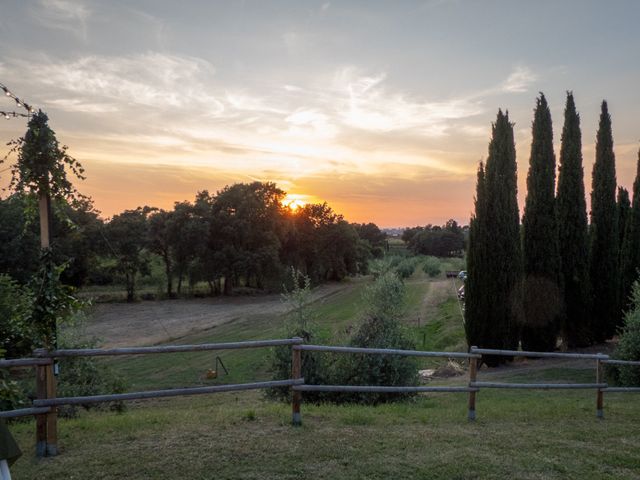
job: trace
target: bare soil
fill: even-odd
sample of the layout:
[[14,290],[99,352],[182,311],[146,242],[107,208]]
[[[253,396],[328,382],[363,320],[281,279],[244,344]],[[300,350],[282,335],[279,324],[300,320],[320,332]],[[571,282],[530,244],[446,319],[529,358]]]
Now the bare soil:
[[[152,345],[175,339],[249,316],[270,314],[275,315],[288,313],[288,306],[282,302],[280,294],[244,297],[224,297],[182,300],[182,299],[140,302],[136,303],[113,303],[97,304],[90,313],[86,328],[87,335],[100,339],[102,346],[106,348],[129,346]],[[313,301],[325,298],[345,289],[347,285],[336,283],[324,285],[314,289],[312,296]]]

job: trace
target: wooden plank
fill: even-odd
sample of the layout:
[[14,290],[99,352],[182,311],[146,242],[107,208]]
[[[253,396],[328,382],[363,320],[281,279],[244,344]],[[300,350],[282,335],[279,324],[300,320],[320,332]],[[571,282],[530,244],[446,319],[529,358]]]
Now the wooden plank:
[[49,412],[51,408],[49,407],[41,407],[37,408],[26,408],[0,412],[0,418],[14,418],[28,416],[45,414]]
[[304,379],[296,379],[294,380],[285,380],[222,385],[202,387],[195,387],[150,391],[125,393],[121,394],[112,394],[78,397],[64,397],[53,399],[38,399],[33,402],[34,406],[39,407],[47,407],[65,405],[78,405],[107,402],[145,399],[206,394],[269,388],[287,386],[299,385],[304,383]]
[[296,338],[289,339],[267,340],[224,343],[219,343],[188,345],[174,345],[143,347],[133,347],[106,349],[62,349],[40,354],[44,357],[54,357],[56,358],[69,357],[113,356],[164,353],[193,352],[215,350],[236,349],[255,348],[279,346],[296,345],[302,343],[302,339]]
[[53,363],[53,360],[49,358],[21,358],[19,359],[4,359],[0,360],[0,368],[28,367],[32,366],[45,365],[49,365]]
[[428,357],[461,358],[481,358],[481,355],[461,352],[435,352],[408,350],[390,349],[367,348],[351,347],[333,346],[313,345],[302,344],[293,346],[293,350],[314,351],[344,353],[355,353],[370,354],[393,355],[407,356]]
[[468,387],[437,387],[415,386],[365,386],[343,385],[308,385],[298,385],[293,387],[293,391],[347,392],[376,393],[416,393],[420,392],[443,393],[464,393],[472,391],[478,391],[478,388]]
[[608,355],[598,354],[582,354],[572,353],[550,352],[537,352],[525,351],[505,350],[474,348],[470,349],[472,353],[488,355],[517,356],[545,358],[556,358],[579,359],[599,359],[603,360],[608,359]]
[[485,382],[474,382],[469,384],[470,387],[485,388],[521,389],[542,389],[546,390],[559,389],[588,389],[607,388],[607,383],[587,383],[581,384],[551,383],[547,384],[539,383],[528,384],[520,383],[507,383]]

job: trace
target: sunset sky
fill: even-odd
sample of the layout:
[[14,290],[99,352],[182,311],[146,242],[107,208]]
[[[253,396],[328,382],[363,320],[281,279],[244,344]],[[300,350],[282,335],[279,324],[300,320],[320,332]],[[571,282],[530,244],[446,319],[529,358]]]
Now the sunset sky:
[[[631,189],[640,135],[640,1],[484,1],[442,0],[384,2],[292,1],[42,0],[36,1],[4,0],[0,6],[0,81],[21,97],[46,111],[59,139],[86,168],[87,179],[79,189],[92,197],[104,217],[144,204],[170,208],[174,201],[192,200],[198,190],[215,191],[230,183],[257,180],[274,181],[306,202],[326,201],[350,221],[372,221],[384,227],[442,223],[450,217],[467,224],[472,207],[477,163],[486,156],[491,123],[499,108],[508,109],[516,130],[521,208],[531,139],[530,127],[536,94],[543,90],[551,106],[558,152],[566,90],[573,90],[582,121],[585,171],[589,193],[600,102],[606,97],[612,117],[619,184]],[[25,119],[0,120],[0,139],[3,143],[25,132]],[[0,110],[14,110],[11,99],[0,97]]]

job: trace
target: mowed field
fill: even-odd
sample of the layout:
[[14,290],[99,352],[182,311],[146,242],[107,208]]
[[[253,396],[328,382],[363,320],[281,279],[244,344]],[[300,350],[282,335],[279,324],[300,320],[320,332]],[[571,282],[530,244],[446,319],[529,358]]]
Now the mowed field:
[[[640,404],[636,395],[608,394],[605,399],[605,420],[595,419],[595,391],[521,391],[483,390],[478,397],[476,423],[466,421],[466,394],[424,394],[405,402],[373,407],[302,404],[303,427],[290,426],[290,405],[271,401],[256,391],[127,403],[126,412],[83,411],[78,418],[59,420],[61,454],[54,458],[34,460],[34,422],[15,424],[11,427],[26,453],[13,469],[15,479],[120,479],[296,479],[300,478],[361,479],[407,478],[462,479],[505,478],[542,479],[550,478],[611,479],[640,478],[640,455],[636,444],[640,434]],[[271,379],[269,349],[122,357],[103,360],[126,377],[130,391]],[[455,295],[455,284],[444,278],[428,279],[419,271],[408,282],[408,306],[403,319],[419,350],[464,350],[462,319]],[[147,325],[154,342],[143,336],[131,338],[131,344],[223,342],[283,337],[287,320],[286,307],[281,305],[272,310],[258,308],[233,315],[228,321],[194,327],[182,335],[169,329],[158,335],[158,320],[171,326],[171,319],[149,315]],[[361,319],[362,291],[370,280],[364,278],[341,284],[325,295],[318,293],[312,306],[321,341],[343,344]],[[498,381],[593,381],[593,362],[523,361],[497,369],[481,369],[480,378]],[[213,366],[216,354],[222,357],[231,374],[209,381],[203,374]],[[468,379],[465,375],[434,380],[434,384],[464,384]],[[121,344],[104,329],[100,334],[106,344]],[[424,369],[441,365],[443,361],[423,361]],[[132,323],[125,310],[117,312],[124,322]],[[109,315],[109,304],[98,310],[98,315]],[[248,300],[277,303],[274,298]],[[181,300],[185,313],[191,301]],[[143,302],[133,308],[152,308]]]

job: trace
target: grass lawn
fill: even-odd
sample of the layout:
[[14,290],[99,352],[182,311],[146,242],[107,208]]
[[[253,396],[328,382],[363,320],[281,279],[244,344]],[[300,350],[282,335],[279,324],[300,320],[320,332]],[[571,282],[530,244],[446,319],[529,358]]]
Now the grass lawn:
[[403,403],[370,407],[356,406],[302,405],[303,427],[289,426],[290,406],[267,401],[258,391],[133,404],[124,414],[89,412],[77,419],[60,421],[60,456],[39,461],[33,458],[34,423],[12,426],[21,445],[26,446],[25,455],[14,468],[15,479],[93,478],[163,479],[168,478],[210,479],[268,479],[293,478],[362,479],[405,478],[464,479],[497,478],[538,479],[542,478],[611,479],[640,478],[640,457],[637,450],[637,440],[640,436],[640,406],[633,396],[607,395],[605,421],[596,420],[594,413],[594,396],[592,392],[552,392],[484,391],[479,394],[477,407],[478,419],[474,424],[466,421],[466,394],[434,394]]

